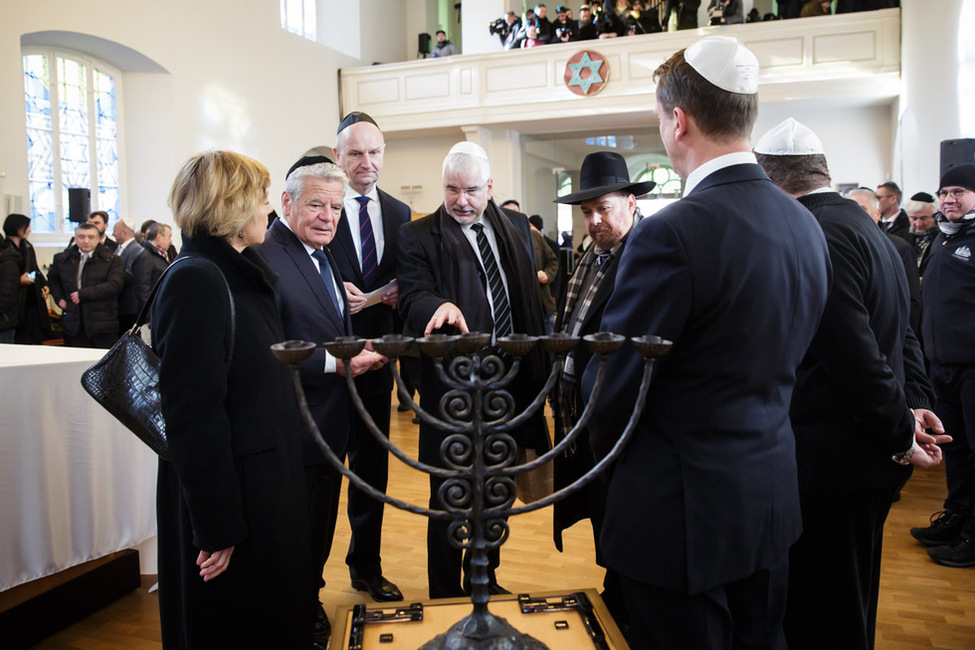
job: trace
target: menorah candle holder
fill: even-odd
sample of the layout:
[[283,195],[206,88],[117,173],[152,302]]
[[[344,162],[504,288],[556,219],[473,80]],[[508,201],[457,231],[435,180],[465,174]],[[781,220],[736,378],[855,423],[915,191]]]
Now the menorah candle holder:
[[[514,334],[499,338],[492,348],[490,333],[436,334],[415,340],[422,353],[433,358],[437,377],[448,389],[439,403],[439,416],[423,410],[410,396],[394,363],[392,369],[402,404],[408,402],[421,420],[447,434],[439,449],[444,468],[428,464],[408,456],[380,432],[365,407],[350,373],[345,379],[356,409],[379,444],[406,465],[443,480],[438,496],[445,509],[439,510],[407,503],[378,491],[345,466],[323,438],[309,410],[297,368],[320,346],[346,364],[365,347],[367,340],[345,336],[323,344],[290,340],[271,347],[277,359],[290,366],[301,412],[326,460],[356,487],[376,499],[415,514],[449,520],[450,543],[470,554],[472,612],[444,633],[424,644],[423,649],[543,649],[545,645],[489,612],[488,551],[501,547],[509,535],[508,518],[547,507],[587,485],[613,463],[631,436],[643,410],[655,359],[667,353],[673,343],[656,336],[643,336],[630,339],[634,351],[644,358],[644,371],[629,422],[609,453],[576,481],[539,500],[515,508],[515,476],[551,461],[575,443],[590,419],[602,385],[607,357],[619,350],[626,340],[623,336],[602,332],[581,338],[599,362],[595,386],[578,421],[560,443],[530,462],[516,465],[517,445],[509,432],[524,423],[543,406],[556,381],[565,356],[580,343],[580,338],[560,333],[542,337]],[[552,365],[545,384],[522,413],[516,413],[511,394],[506,389],[518,374],[523,357],[539,342],[552,357]],[[414,338],[392,334],[370,341],[374,350],[392,360],[406,353]]]

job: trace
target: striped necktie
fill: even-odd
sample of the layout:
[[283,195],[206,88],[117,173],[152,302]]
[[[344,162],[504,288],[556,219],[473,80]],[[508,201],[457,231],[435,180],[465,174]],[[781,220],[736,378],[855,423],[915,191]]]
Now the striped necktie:
[[483,231],[483,224],[478,223],[471,226],[476,234],[476,239],[481,258],[487,277],[492,299],[494,314],[494,328],[496,339],[512,333],[511,309],[497,262],[486,236]]
[[368,211],[369,198],[365,196],[359,196],[355,198],[359,205],[359,226],[361,257],[361,267],[365,288],[370,287],[372,278],[378,265],[376,243],[372,226]]

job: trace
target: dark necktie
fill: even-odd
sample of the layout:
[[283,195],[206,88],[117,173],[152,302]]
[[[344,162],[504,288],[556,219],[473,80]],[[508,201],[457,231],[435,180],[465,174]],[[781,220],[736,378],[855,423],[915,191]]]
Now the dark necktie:
[[483,224],[478,223],[471,226],[476,234],[476,239],[482,262],[486,272],[494,309],[494,327],[496,339],[512,333],[511,311],[498,264],[487,238],[483,231]]
[[596,268],[599,268],[609,260],[611,256],[611,251],[596,251],[596,258],[594,263]]
[[338,314],[342,314],[341,304],[336,293],[335,284],[331,268],[326,255],[322,250],[314,250],[312,255],[319,263],[319,271],[327,291]]
[[361,256],[362,260],[361,266],[365,289],[371,285],[371,280],[377,268],[377,252],[375,239],[368,211],[369,198],[365,196],[359,196],[355,198],[359,205],[359,227]]

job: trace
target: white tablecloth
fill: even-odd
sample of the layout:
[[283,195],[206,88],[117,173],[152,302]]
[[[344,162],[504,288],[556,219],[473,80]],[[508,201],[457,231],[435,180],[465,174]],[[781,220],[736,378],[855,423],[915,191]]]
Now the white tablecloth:
[[106,351],[102,350],[0,344],[0,591],[127,548],[138,546],[156,536],[155,506],[156,456],[93,400],[80,386],[80,374]]

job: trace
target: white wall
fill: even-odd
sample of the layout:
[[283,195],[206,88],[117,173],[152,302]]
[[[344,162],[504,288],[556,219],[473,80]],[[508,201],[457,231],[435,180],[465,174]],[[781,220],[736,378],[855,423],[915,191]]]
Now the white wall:
[[378,184],[381,188],[405,202],[410,203],[407,197],[400,192],[401,186],[422,185],[422,192],[413,198],[411,207],[415,214],[425,215],[436,210],[443,201],[442,182],[442,162],[450,148],[459,141],[465,140],[463,134],[459,132],[455,135],[387,140],[383,171]]
[[[497,35],[491,34],[489,30],[489,24],[505,14],[507,10],[505,0],[481,0],[477,2],[468,2],[464,4],[462,15],[463,53],[468,54],[475,53],[479,54],[503,51],[503,47]],[[551,15],[555,5],[548,10]]]
[[[130,61],[108,61],[122,70],[123,175],[126,185],[122,213],[138,222],[148,218],[170,220],[166,197],[179,166],[190,156],[205,148],[230,148],[252,156],[267,165],[272,175],[271,201],[277,206],[287,168],[306,150],[321,143],[331,147],[339,118],[338,68],[401,59],[406,47],[404,29],[406,5],[375,0],[359,0],[365,17],[382,11],[388,20],[362,20],[361,59],[354,59],[280,29],[278,2],[263,0],[170,0],[165,3],[142,0],[93,0],[83,3],[60,0],[36,0],[5,4],[0,29],[0,86],[8,90],[0,95],[0,169],[6,172],[3,192],[22,196],[27,210],[27,159],[20,36],[37,32],[74,32],[112,41],[140,53],[165,70],[159,73],[134,72]],[[42,263],[55,251],[38,246]],[[36,245],[44,238],[33,236]]]
[[937,11],[933,11],[931,3],[921,0],[902,0],[902,70],[903,90],[899,111],[899,135],[894,160],[894,176],[908,197],[916,191],[936,192],[940,177],[940,141],[975,136],[971,120],[963,127],[962,114],[973,112],[970,104],[962,106],[961,98],[975,86],[975,78],[971,66],[964,68],[960,63],[960,39],[969,43],[973,26],[975,3],[971,0],[942,0],[937,3]]

